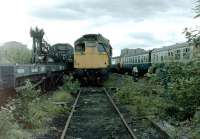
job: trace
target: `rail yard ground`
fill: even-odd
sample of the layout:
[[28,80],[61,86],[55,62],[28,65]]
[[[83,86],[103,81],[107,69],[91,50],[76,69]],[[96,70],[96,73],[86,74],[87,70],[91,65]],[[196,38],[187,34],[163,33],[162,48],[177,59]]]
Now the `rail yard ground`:
[[149,120],[139,117],[135,115],[132,115],[122,107],[118,107],[113,100],[112,95],[112,91],[108,89],[102,88],[92,88],[86,87],[88,88],[81,88],[78,94],[75,102],[72,108],[77,108],[75,110],[73,109],[66,123],[66,125],[63,131],[61,139],[71,139],[75,138],[90,139],[108,139],[112,138],[117,139],[147,139],[145,138],[152,139],[166,139],[170,138],[165,132],[154,126]]
[[[67,137],[98,138],[130,138],[129,134],[117,114],[101,89],[105,87],[108,91],[129,127],[136,137],[144,139],[148,138],[153,139],[167,138],[200,139],[200,115],[199,102],[200,98],[199,91],[199,73],[200,64],[199,60],[195,60],[189,63],[183,64],[174,63],[163,65],[156,65],[152,68],[157,68],[156,73],[147,75],[134,82],[131,76],[127,75],[112,73],[107,81],[105,82],[103,87],[97,88],[86,88],[80,96],[80,100],[78,102],[67,132]],[[1,107],[0,116],[0,138],[9,139],[19,139],[23,138],[27,139],[31,138],[40,139],[55,139],[60,138],[71,110],[71,107],[77,95],[80,85],[70,77],[67,77],[64,85],[56,90],[43,95],[39,94],[38,90],[31,89],[32,85],[28,82],[27,83],[26,89],[21,92],[5,106]]]
[[16,91],[13,89],[0,89],[0,106],[1,106],[7,103],[10,97],[14,97],[16,95]]

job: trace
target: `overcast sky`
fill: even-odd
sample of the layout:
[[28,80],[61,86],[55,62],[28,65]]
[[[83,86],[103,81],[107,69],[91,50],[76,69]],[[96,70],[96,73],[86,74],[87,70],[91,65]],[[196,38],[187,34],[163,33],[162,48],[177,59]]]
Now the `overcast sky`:
[[68,42],[72,44],[78,38],[84,34],[93,33],[100,33],[110,40],[113,50],[114,56],[119,55],[121,48],[139,48],[150,49],[185,41],[184,35],[182,33],[185,27],[189,27],[197,25],[200,23],[199,19],[192,19],[196,15],[192,10],[194,7],[194,0],[4,0],[0,0],[0,43],[8,41],[19,41],[31,47],[31,39],[29,35],[30,27],[37,26],[44,29],[46,34],[45,39],[51,44],[59,42]]

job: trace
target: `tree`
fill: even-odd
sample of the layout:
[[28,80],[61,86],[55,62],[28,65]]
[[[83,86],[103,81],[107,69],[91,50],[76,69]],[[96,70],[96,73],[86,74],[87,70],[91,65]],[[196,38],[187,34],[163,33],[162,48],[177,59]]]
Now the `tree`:
[[200,17],[200,0],[198,0],[196,1],[196,5],[194,9],[194,10],[197,15],[194,17],[196,18]]
[[14,42],[14,41],[12,42],[8,42],[4,44],[4,45],[0,47],[0,63],[3,64],[17,64],[15,63],[22,64],[26,64],[30,63],[31,59],[31,50],[28,49],[27,46],[22,44],[18,42]]

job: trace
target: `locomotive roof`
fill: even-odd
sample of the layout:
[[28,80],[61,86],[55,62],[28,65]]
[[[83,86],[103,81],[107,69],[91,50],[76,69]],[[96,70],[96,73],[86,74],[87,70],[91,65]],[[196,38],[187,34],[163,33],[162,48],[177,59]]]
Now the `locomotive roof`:
[[75,45],[78,43],[86,41],[97,41],[102,43],[109,44],[109,40],[104,37],[100,34],[86,34],[84,35],[80,38],[75,41]]
[[72,45],[68,43],[56,43],[58,44],[54,44],[52,47],[52,48],[59,49],[67,49],[68,50],[73,49]]
[[177,43],[173,45],[167,46],[165,46],[161,48],[156,48],[151,51],[153,52],[157,52],[166,51],[170,50],[184,47],[189,46],[190,45],[186,42],[184,43]]

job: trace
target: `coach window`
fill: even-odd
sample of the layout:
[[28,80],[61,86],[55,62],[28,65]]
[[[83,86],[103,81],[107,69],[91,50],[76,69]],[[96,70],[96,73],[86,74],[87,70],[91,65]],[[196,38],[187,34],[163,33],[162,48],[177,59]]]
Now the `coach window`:
[[189,59],[190,57],[190,48],[186,48],[184,49],[183,50],[183,58],[185,59]]
[[148,62],[146,60],[146,56],[144,56],[144,62]]
[[138,63],[140,63],[140,56],[138,56]]
[[155,63],[155,54],[153,54],[153,60]]
[[145,56],[143,56],[143,63],[145,63]]
[[161,57],[161,61],[162,63],[164,59],[162,55]]
[[168,52],[168,56],[170,57],[170,52]]
[[180,50],[176,50],[175,57],[176,60],[179,60],[180,58]]
[[189,53],[190,52],[190,48],[186,48],[186,52]]
[[75,48],[75,52],[85,52],[85,43],[80,43],[76,45]]
[[143,63],[143,56],[141,56],[141,63]]

